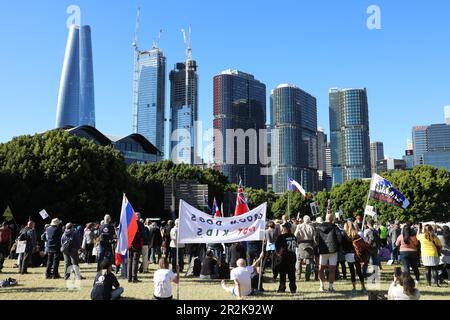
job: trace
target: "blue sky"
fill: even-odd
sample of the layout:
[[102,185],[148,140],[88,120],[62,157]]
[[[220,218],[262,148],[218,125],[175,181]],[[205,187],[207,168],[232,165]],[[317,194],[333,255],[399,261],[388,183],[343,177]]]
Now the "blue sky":
[[[200,117],[208,127],[212,127],[213,76],[228,68],[238,69],[252,74],[267,85],[267,103],[269,108],[269,91],[281,83],[292,83],[314,95],[318,101],[318,123],[328,131],[328,89],[334,87],[364,87],[368,88],[371,140],[384,141],[386,156],[401,157],[414,125],[444,122],[443,106],[450,103],[450,2],[446,0],[423,1],[391,0],[281,0],[277,1],[255,0],[212,0],[170,1],[140,0],[142,6],[140,41],[141,48],[150,47],[160,28],[165,28],[160,44],[168,59],[168,72],[177,61],[184,61],[184,49],[181,29],[192,23],[193,57],[198,61],[200,81]],[[81,6],[81,23],[91,25],[93,41],[97,129],[109,134],[124,135],[131,133],[133,55],[132,46],[137,0],[71,0],[9,1],[1,0],[0,12],[0,142],[7,142],[14,136],[45,131],[54,127],[59,83],[67,35],[66,21],[69,16],[65,11],[70,4]],[[377,4],[381,7],[382,30],[369,30],[366,26],[368,5]]]

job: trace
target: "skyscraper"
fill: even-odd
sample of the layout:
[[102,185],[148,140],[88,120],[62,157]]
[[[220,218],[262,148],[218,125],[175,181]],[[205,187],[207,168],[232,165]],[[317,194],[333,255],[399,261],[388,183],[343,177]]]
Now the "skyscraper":
[[325,154],[321,153],[320,158],[318,154],[317,121],[317,111],[316,98],[306,92],[295,86],[286,84],[282,84],[272,91],[271,96],[271,124],[272,130],[277,130],[279,134],[272,136],[272,145],[273,151],[272,156],[278,158],[271,160],[277,167],[273,176],[273,190],[277,193],[283,193],[287,191],[287,182],[289,177],[299,182],[307,192],[313,192],[318,190],[318,176],[317,171],[319,158],[321,162],[321,169],[325,170]]
[[91,30],[89,26],[84,26],[70,25],[61,77],[57,106],[56,124],[56,128],[63,128],[67,126],[72,126],[87,125],[95,127],[95,110],[94,87],[93,64],[91,37]]
[[371,175],[370,150],[368,108],[367,93],[367,89],[331,89],[329,93],[329,102],[331,142],[333,185],[357,178],[369,178]]
[[370,144],[370,148],[371,168],[371,172],[372,174],[377,172],[377,161],[384,160],[384,147],[383,142],[371,142]]
[[327,136],[323,128],[319,128],[317,131],[317,147],[318,151],[317,155],[318,163],[318,190],[321,191],[324,189],[330,190],[331,186],[332,179],[331,178],[331,164],[329,169],[327,166],[327,149],[329,145]]
[[[198,162],[198,156],[195,151],[196,151],[197,128],[195,126],[198,119],[198,83],[197,64],[195,60],[187,60],[187,63],[177,63],[169,75],[171,87],[170,90],[171,130],[171,140],[175,140],[170,143],[171,147],[170,149],[172,161],[181,162],[194,165]],[[189,133],[189,141],[184,140],[188,137]],[[177,150],[173,149],[177,146]]]
[[166,71],[166,58],[163,52],[158,48],[155,47],[148,51],[138,51],[136,54],[136,68],[134,77],[133,114],[133,132],[141,134],[146,138],[162,152],[164,152],[164,132],[165,110],[165,93]]
[[[266,113],[266,86],[249,74],[235,70],[227,70],[214,77],[214,159],[216,168],[229,178],[230,183],[238,183],[240,178],[245,186],[264,190],[266,186],[266,179],[261,173],[262,164],[258,156],[267,146],[267,134],[261,135],[259,130],[265,129]],[[236,135],[241,136],[240,140]]]

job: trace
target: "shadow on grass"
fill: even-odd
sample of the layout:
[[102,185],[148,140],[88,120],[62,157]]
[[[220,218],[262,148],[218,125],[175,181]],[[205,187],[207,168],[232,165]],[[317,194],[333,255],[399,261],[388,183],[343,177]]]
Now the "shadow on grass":
[[39,292],[43,293],[60,292],[72,292],[66,288],[43,287],[32,287],[34,288],[26,287],[21,287],[19,284],[18,286],[2,288],[0,289],[0,293],[30,293]]

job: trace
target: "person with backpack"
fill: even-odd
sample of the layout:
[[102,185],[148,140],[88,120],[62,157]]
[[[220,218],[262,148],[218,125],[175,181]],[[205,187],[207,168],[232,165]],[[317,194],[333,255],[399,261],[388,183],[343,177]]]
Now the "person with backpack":
[[345,255],[345,259],[348,265],[350,272],[353,289],[352,290],[352,296],[355,296],[357,292],[356,289],[356,275],[358,275],[359,280],[361,284],[361,293],[366,295],[365,281],[362,272],[361,264],[367,259],[368,255],[368,249],[366,244],[364,240],[358,235],[358,231],[356,225],[351,221],[347,221],[344,225],[344,232],[342,238],[342,249]]
[[335,292],[333,285],[335,278],[335,271],[338,260],[338,252],[342,237],[341,231],[339,229],[334,223],[334,218],[333,214],[327,214],[325,222],[318,224],[316,231],[317,231],[317,236],[316,236],[319,253],[320,254],[319,261],[319,273],[320,285],[319,292],[325,292],[324,286],[325,276],[325,269],[328,268],[328,280],[329,284],[328,288],[328,292],[332,293]]
[[104,259],[108,259],[112,262],[114,258],[113,250],[112,245],[114,240],[115,234],[115,229],[111,222],[111,218],[108,214],[104,216],[103,223],[99,227],[98,234],[99,232],[99,243],[97,256],[97,260],[98,272],[100,269],[100,265]]
[[[374,227],[374,222],[370,218],[367,222],[367,227],[364,231],[364,237],[366,240],[369,247],[369,262],[371,259],[372,266],[374,270],[374,274],[377,275],[381,269],[381,265],[378,253],[381,245],[381,241],[378,232]],[[363,274],[366,279],[367,275],[368,264],[366,263],[363,267]],[[375,281],[375,279],[372,280]]]
[[403,272],[410,273],[410,268],[413,270],[415,277],[416,282],[419,282],[420,277],[419,268],[419,255],[418,251],[419,247],[419,243],[416,236],[416,232],[414,230],[411,226],[411,223],[407,222],[403,228],[401,234],[397,239],[395,244],[398,249],[399,247],[400,258],[402,262],[403,266]]
[[120,285],[116,277],[112,272],[112,265],[109,260],[105,260],[100,264],[101,271],[98,272],[95,278],[92,291],[91,292],[91,300],[117,300],[123,294],[124,290]]
[[61,245],[62,231],[59,227],[61,221],[57,218],[54,218],[44,234],[46,242],[47,262],[45,275],[46,279],[56,279],[60,278],[59,271],[58,273]]
[[63,253],[65,266],[64,267],[64,279],[67,280],[69,279],[72,272],[73,271],[77,280],[81,280],[85,278],[81,276],[79,264],[79,257],[78,252],[81,247],[81,240],[79,234],[75,229],[72,223],[67,223],[65,229],[64,233],[61,238],[61,252]]
[[6,221],[5,220],[0,227],[0,272],[2,271],[5,259],[5,258],[9,256],[9,254],[12,242],[12,233]]
[[33,221],[29,221],[26,226],[20,232],[18,236],[18,241],[25,241],[26,245],[25,246],[25,252],[19,254],[19,274],[28,274],[27,268],[30,264],[32,255],[36,248],[37,240],[35,229],[35,224]]
[[128,251],[128,283],[135,283],[142,282],[138,278],[139,260],[142,253],[142,249],[144,240],[144,231],[145,227],[143,223],[139,220],[141,216],[140,213],[136,213],[137,230],[133,240],[131,246]]

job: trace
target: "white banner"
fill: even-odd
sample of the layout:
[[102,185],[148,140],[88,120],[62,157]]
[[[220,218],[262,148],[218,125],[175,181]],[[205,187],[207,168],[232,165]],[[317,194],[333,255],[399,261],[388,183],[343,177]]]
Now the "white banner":
[[245,241],[262,241],[264,238],[267,205],[266,203],[241,216],[228,218],[217,218],[203,212],[191,206],[183,200],[180,200],[179,213],[179,243],[186,244],[211,243],[229,243]]
[[45,209],[39,212],[39,213],[41,216],[43,220],[44,220],[49,217],[49,216]]
[[364,214],[369,216],[374,217],[376,214],[375,210],[374,212],[374,207],[372,206],[367,205],[365,209],[365,210]]

